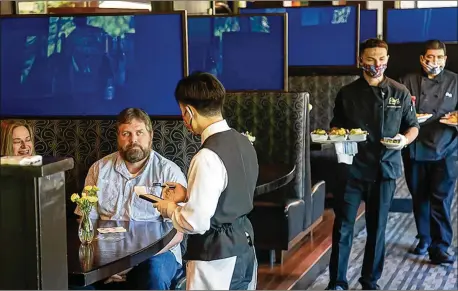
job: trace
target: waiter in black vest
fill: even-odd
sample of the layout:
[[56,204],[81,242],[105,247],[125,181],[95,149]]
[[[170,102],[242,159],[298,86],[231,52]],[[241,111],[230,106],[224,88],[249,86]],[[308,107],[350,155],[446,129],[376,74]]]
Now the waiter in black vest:
[[453,236],[452,226],[450,214],[453,195],[455,191],[458,173],[457,165],[458,147],[458,132],[456,128],[440,123],[440,119],[450,112],[458,110],[458,75],[450,71],[444,69],[447,57],[445,44],[436,39],[426,42],[423,54],[419,57],[422,70],[417,73],[406,75],[401,81],[415,97],[417,113],[433,114],[431,118],[422,123],[418,138],[404,153],[405,177],[412,196],[414,207],[414,213],[418,234],[419,242],[413,252],[419,255],[429,253],[429,257],[432,263],[453,263],[454,259],[447,251],[451,244]]
[[[154,205],[163,216],[171,218],[175,227],[179,231],[189,235],[187,242],[187,248],[184,258],[187,262],[187,290],[256,290],[257,264],[253,241],[253,228],[246,215],[252,210],[254,193],[258,176],[258,163],[255,149],[246,137],[230,128],[222,116],[222,108],[226,93],[224,87],[213,75],[206,73],[195,73],[179,81],[175,92],[175,96],[181,109],[184,123],[192,133],[201,136],[202,146],[192,159],[188,173],[188,189],[177,183],[167,183],[168,187],[163,191],[165,200]],[[178,207],[177,202],[186,202]]]
[[[339,92],[335,100],[334,115],[330,126],[348,129],[355,129],[359,128],[368,132],[367,141],[358,144],[358,152],[349,168],[348,180],[343,195],[336,195],[335,212],[332,240],[332,250],[329,268],[330,274],[330,280],[327,290],[348,290],[347,271],[352,244],[355,220],[361,201],[365,201],[367,238],[361,275],[359,280],[363,290],[375,290],[379,289],[377,282],[381,277],[384,265],[385,251],[385,232],[390,206],[396,187],[396,181],[402,174],[401,150],[415,139],[418,133],[418,123],[408,90],[402,85],[384,75],[388,60],[388,45],[382,39],[368,39],[360,47],[362,75],[359,79],[343,87]],[[380,143],[383,138],[394,138],[398,140],[398,144],[392,145]]]

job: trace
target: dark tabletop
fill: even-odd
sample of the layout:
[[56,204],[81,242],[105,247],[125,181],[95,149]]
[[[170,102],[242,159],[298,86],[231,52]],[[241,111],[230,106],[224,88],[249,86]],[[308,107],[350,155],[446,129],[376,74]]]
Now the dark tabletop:
[[78,237],[78,224],[77,220],[72,220],[67,223],[67,241],[69,285],[80,286],[86,286],[109,277],[120,272],[135,266],[156,254],[168,244],[176,234],[176,231],[170,223],[163,222],[111,221],[94,220],[94,225],[96,237],[100,235],[96,229],[100,227],[111,227],[122,226],[128,231],[124,233],[108,234],[102,235],[101,239],[95,239],[89,246],[82,246]]
[[277,163],[279,164],[259,164],[259,172],[257,184],[255,191],[255,196],[271,192],[280,188],[292,181],[295,176],[295,165],[283,164]]
[[[177,233],[170,223],[163,222],[109,221],[98,220],[94,221],[96,237],[100,235],[96,229],[100,227],[110,227],[123,226],[128,232],[114,234],[102,235],[102,237],[115,239],[95,239],[89,246],[82,246],[78,237],[78,223],[76,219],[67,223],[67,238],[69,285],[77,286],[86,286],[107,278],[134,266],[144,261],[158,252],[168,244]],[[295,165],[281,164],[260,164],[255,196],[270,192],[280,188],[292,181],[295,176]]]

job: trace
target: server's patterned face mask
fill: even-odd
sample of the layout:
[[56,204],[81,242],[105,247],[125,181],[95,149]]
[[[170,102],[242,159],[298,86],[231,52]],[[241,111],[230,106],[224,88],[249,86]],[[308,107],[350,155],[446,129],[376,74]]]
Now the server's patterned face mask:
[[384,73],[387,67],[387,64],[375,65],[371,65],[362,63],[361,66],[362,70],[366,72],[369,75],[374,78],[378,78],[382,76]]
[[439,60],[435,62],[433,62],[421,56],[420,59],[420,63],[426,73],[434,75],[437,75],[441,73],[445,66],[444,62],[441,60]]

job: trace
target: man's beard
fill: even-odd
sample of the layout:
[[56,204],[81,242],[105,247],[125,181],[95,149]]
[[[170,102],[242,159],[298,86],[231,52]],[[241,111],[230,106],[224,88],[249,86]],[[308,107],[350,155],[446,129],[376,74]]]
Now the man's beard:
[[148,148],[145,149],[141,146],[137,144],[133,145],[131,145],[133,144],[129,145],[124,148],[118,146],[121,157],[126,161],[130,163],[135,163],[147,158],[151,151],[151,143]]

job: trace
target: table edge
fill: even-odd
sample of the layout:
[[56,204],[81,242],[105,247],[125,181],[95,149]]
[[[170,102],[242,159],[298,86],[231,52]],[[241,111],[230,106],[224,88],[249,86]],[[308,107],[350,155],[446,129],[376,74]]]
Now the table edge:
[[[295,177],[296,171],[296,165],[294,164],[290,172],[289,172],[285,175],[281,177],[264,184],[256,187],[255,189],[254,196],[256,196],[271,192],[280,188],[286,185],[292,181]],[[278,185],[274,188],[276,189],[271,189],[271,188],[273,184],[277,184]]]
[[73,286],[84,287],[108,278],[113,275],[135,266],[149,258],[155,255],[167,245],[170,243],[177,233],[177,229],[172,228],[162,239],[142,249],[135,252],[130,255],[96,269],[90,271],[86,273],[68,273],[68,284]]

